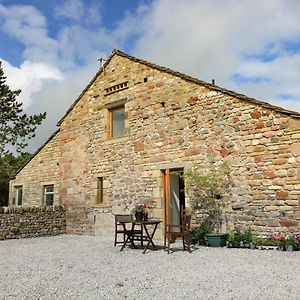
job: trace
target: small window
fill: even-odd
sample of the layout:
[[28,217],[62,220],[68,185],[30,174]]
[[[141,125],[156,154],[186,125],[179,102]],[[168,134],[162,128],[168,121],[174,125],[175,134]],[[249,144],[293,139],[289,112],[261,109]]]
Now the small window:
[[23,205],[22,204],[23,196],[23,187],[21,186],[15,186],[15,196],[14,203],[12,204],[19,206]]
[[103,202],[103,177],[98,177],[97,180],[97,203],[95,204],[102,204]]
[[122,107],[115,108],[110,110],[110,138],[122,136],[125,134],[125,106],[120,106]]
[[43,192],[43,204],[49,206],[50,206],[54,204],[54,185],[46,185],[45,187],[44,185]]

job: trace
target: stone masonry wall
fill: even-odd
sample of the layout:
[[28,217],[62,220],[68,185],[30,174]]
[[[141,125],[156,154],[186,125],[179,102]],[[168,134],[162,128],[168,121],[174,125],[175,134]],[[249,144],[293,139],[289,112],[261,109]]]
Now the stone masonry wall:
[[59,206],[59,180],[58,173],[60,153],[59,138],[59,132],[57,132],[31,160],[16,176],[13,180],[10,181],[10,195],[9,204],[11,205],[15,196],[15,186],[23,186],[23,206],[42,206],[43,188],[44,185],[54,184],[54,204]]
[[[228,226],[249,226],[258,233],[265,233],[276,230],[293,231],[299,230],[300,213],[300,122],[298,117],[270,106],[243,100],[221,91],[217,91],[129,59],[115,55],[106,68],[93,83],[62,122],[60,139],[62,154],[60,166],[61,170],[62,201],[68,205],[72,214],[69,225],[75,233],[92,232],[98,234],[103,234],[113,227],[113,213],[130,211],[135,203],[148,202],[152,207],[152,215],[163,218],[164,212],[163,181],[162,170],[181,167],[185,170],[198,169],[202,171],[208,169],[212,156],[215,163],[226,159],[231,165],[231,174],[234,186],[226,216]],[[109,110],[105,106],[126,98],[125,110],[126,114],[126,133],[123,137],[108,139]],[[104,177],[104,203],[96,205],[97,177]],[[106,96],[105,91],[109,86],[128,81],[128,88]],[[187,206],[190,201],[186,193]]]
[[41,207],[27,207],[23,208],[19,207],[10,207],[5,209],[1,208],[0,213],[0,240],[20,238],[36,237],[41,236],[49,236],[62,234],[66,234],[66,224],[65,213],[63,207],[59,206],[43,206]]
[[[218,163],[225,160],[231,164],[231,177],[234,184],[229,204],[226,210],[226,225],[230,228],[236,226],[249,227],[259,235],[280,230],[288,232],[299,231],[300,213],[300,122],[299,115],[287,112],[267,104],[247,100],[216,88],[207,86],[119,55],[114,55],[105,69],[84,92],[60,124],[60,131],[32,160],[17,176],[12,185],[24,182],[25,192],[25,203],[40,204],[40,199],[42,182],[49,180],[55,182],[60,199],[66,210],[66,219],[67,233],[88,234],[110,234],[113,230],[113,214],[130,212],[135,203],[150,203],[153,217],[164,218],[164,205],[163,170],[183,168],[185,171],[198,170],[202,172],[209,169],[211,162]],[[125,102],[125,136],[109,139],[109,108],[121,101]],[[103,177],[103,203],[97,205],[97,177]],[[112,87],[125,82],[124,88],[114,92]],[[189,205],[189,195],[186,189],[186,204]]]

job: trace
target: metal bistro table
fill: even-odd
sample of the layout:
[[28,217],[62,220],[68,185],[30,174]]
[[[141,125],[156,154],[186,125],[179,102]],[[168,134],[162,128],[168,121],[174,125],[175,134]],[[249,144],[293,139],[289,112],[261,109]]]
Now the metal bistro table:
[[[135,248],[134,242],[135,238],[141,238],[141,242],[142,246],[144,241],[148,242],[144,248],[143,253],[144,254],[147,250],[151,244],[156,251],[157,248],[153,241],[153,238],[157,229],[158,225],[163,221],[155,219],[150,219],[146,221],[139,221],[133,220],[129,221],[124,221],[120,222],[122,225],[126,234],[126,238],[122,246],[120,252],[124,249],[128,242],[130,242],[132,246],[134,246]],[[140,225],[142,228],[142,232],[140,237],[140,233],[135,236],[135,227],[136,225]],[[131,224],[131,229],[126,229],[126,224]],[[152,226],[152,233],[148,231]],[[145,236],[144,234],[145,231]]]

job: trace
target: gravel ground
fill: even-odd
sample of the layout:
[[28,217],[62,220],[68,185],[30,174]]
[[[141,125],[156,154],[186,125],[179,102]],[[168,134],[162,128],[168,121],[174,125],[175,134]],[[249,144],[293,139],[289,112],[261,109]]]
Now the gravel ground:
[[0,299],[178,299],[300,299],[300,252],[283,252],[275,250],[254,250],[196,247],[192,253],[182,251],[179,244],[175,244],[174,252],[169,255],[161,249],[157,251],[149,251],[143,255],[141,249],[133,249],[127,248],[120,253],[120,247],[114,247],[112,238],[85,236],[62,235],[62,236],[0,241]]

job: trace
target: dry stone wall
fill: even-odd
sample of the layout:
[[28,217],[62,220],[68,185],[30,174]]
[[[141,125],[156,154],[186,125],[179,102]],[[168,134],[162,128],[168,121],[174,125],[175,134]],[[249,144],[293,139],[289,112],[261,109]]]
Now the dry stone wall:
[[44,236],[50,236],[64,234],[66,233],[66,220],[64,208],[60,206],[43,206],[41,207],[18,207],[0,208],[0,240],[20,238],[26,238]]

